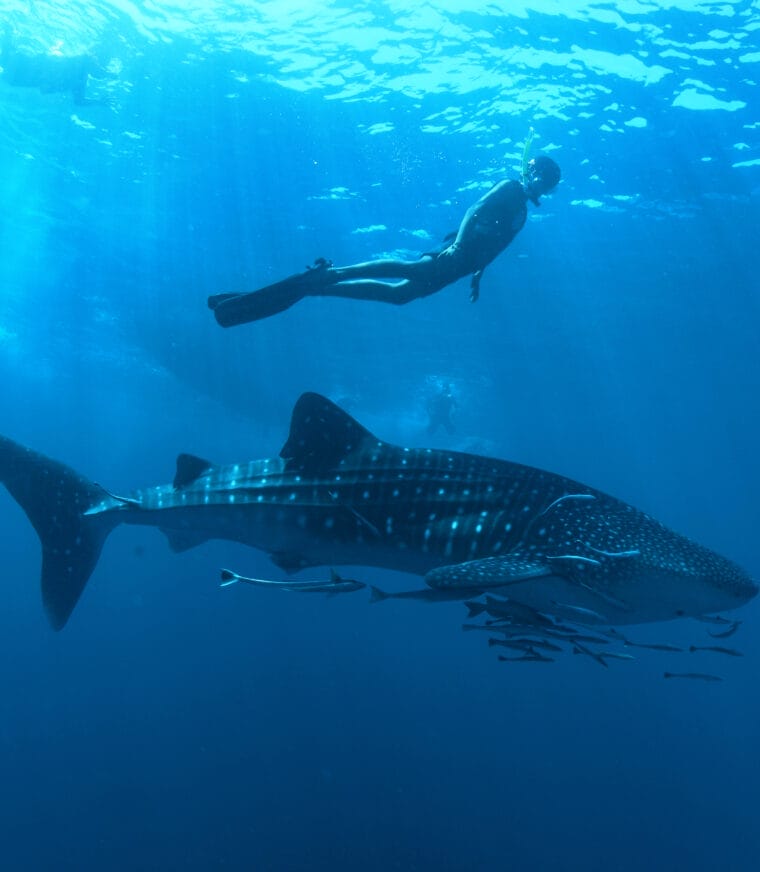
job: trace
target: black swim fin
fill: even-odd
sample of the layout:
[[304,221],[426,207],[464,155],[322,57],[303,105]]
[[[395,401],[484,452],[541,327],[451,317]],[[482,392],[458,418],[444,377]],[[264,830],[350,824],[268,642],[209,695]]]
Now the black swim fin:
[[289,308],[308,294],[309,289],[327,284],[328,272],[331,263],[321,258],[316,261],[316,266],[260,289],[246,293],[226,293],[213,295],[208,298],[208,305],[221,327],[229,327],[264,319]]

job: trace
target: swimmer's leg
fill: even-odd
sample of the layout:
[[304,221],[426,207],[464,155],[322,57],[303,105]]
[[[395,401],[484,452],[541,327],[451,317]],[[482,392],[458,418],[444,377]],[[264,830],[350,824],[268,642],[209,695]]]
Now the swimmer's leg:
[[[426,256],[417,261],[406,261],[390,259],[375,260],[345,267],[337,267],[327,270],[326,283],[309,290],[307,296],[328,296],[382,302],[398,305],[402,305],[435,292],[443,286],[435,282],[433,272],[433,258]],[[382,279],[400,279],[400,281],[386,281]]]
[[[333,268],[323,261],[316,267],[255,291],[247,293],[214,295],[208,298],[208,303],[221,327],[229,327],[264,319],[286,310],[307,296],[327,296],[383,302],[401,305],[439,290],[441,285],[432,284],[429,278],[432,259],[427,257],[419,261],[377,260],[345,267]],[[401,278],[398,282],[381,281],[380,277]]]
[[388,303],[398,305],[403,305],[433,292],[433,290],[413,280],[405,280],[395,283],[369,279],[359,279],[351,281],[343,281],[320,288],[309,290],[306,295],[311,296],[326,296]]

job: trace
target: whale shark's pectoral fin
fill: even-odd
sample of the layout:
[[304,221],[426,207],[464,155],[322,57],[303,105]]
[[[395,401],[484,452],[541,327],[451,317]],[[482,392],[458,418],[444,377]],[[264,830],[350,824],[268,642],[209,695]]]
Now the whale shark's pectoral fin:
[[552,555],[530,553],[524,550],[516,550],[506,555],[476,560],[440,567],[429,572],[424,579],[430,587],[438,589],[488,589],[523,583],[532,579],[553,577],[562,579],[571,585],[579,587],[608,604],[624,611],[630,611],[630,606],[610,593],[604,581],[612,569],[619,570],[621,564],[635,559],[640,554],[636,550],[612,552],[589,547],[578,548],[578,552]]
[[530,555],[524,552],[514,552],[500,557],[492,557],[439,567],[427,573],[424,580],[429,586],[438,589],[454,589],[477,588],[484,589],[520,583],[530,579],[560,574],[544,558]]

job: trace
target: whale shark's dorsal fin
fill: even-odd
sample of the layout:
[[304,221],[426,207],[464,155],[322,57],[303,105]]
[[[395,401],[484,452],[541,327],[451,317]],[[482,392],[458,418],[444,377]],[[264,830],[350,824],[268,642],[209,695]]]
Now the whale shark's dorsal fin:
[[173,482],[173,486],[176,490],[187,486],[212,469],[214,465],[210,462],[194,455],[184,453],[177,456],[176,471]]
[[280,454],[289,468],[311,473],[334,468],[345,458],[360,447],[363,442],[370,441],[376,444],[381,443],[372,433],[330,400],[316,393],[303,393],[297,401],[293,409],[289,434]]

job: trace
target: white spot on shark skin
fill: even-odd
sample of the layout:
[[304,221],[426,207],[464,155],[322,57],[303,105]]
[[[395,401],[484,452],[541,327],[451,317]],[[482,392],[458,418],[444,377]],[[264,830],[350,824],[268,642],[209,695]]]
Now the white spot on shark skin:
[[335,521],[334,517],[330,516],[325,519],[324,523],[324,527],[327,529],[331,529],[334,527]]
[[235,501],[235,496],[234,494],[230,494],[228,498],[229,503],[234,503]]
[[455,520],[451,523],[451,527],[452,533],[454,530],[455,532],[458,527],[458,522],[459,521]]

